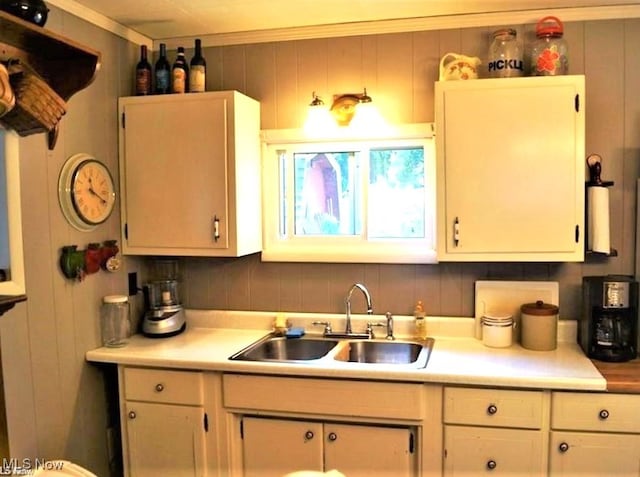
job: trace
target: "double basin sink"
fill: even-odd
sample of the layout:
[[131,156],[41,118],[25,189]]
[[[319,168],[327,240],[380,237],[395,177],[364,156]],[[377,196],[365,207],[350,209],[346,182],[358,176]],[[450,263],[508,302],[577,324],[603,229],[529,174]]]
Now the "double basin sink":
[[325,337],[310,337],[290,338],[268,335],[260,340],[230,357],[231,360],[268,362],[303,363],[310,363],[331,360],[340,362],[393,365],[403,365],[415,368],[424,368],[427,364],[433,345],[433,339],[429,338],[422,342],[396,340],[344,339],[340,339]]

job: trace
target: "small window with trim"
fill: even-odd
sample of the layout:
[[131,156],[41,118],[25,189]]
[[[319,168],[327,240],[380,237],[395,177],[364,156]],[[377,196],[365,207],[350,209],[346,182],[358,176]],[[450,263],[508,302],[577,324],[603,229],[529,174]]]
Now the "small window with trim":
[[306,142],[295,130],[263,131],[263,261],[280,261],[404,263],[435,263],[435,155],[430,125],[409,125],[396,131],[392,138],[367,140],[333,140]]

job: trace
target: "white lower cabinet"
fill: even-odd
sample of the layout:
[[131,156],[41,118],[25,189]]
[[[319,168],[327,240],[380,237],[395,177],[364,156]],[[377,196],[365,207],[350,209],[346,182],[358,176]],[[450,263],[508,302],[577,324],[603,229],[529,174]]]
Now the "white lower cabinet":
[[610,476],[623,477],[638,476],[640,472],[640,396],[623,394],[555,392],[552,396],[551,414],[550,465],[550,476],[591,476],[595,477]]
[[126,477],[155,477],[162,475],[177,477],[202,477],[206,475],[206,461],[205,438],[207,423],[207,417],[203,406],[202,373],[198,372],[123,367],[120,371],[121,375],[121,406],[123,457]]
[[238,448],[235,453],[237,475],[248,477],[281,477],[290,472],[338,470],[348,477],[436,477],[441,475],[442,423],[441,419],[442,391],[440,386],[417,383],[224,374],[223,379],[223,399],[225,410],[235,416],[238,432],[234,441]]
[[415,432],[412,428],[283,419],[260,418],[244,416],[242,420],[243,429],[242,433],[243,441],[242,445],[245,477],[281,477],[288,473],[302,470],[325,471],[335,469],[350,477],[369,477],[373,475],[384,477],[409,477],[415,475]]
[[496,475],[540,476],[545,474],[546,464],[546,433],[543,429],[544,403],[544,393],[536,391],[522,391],[487,389],[445,387],[444,396],[444,475],[448,477],[481,475],[487,472]]

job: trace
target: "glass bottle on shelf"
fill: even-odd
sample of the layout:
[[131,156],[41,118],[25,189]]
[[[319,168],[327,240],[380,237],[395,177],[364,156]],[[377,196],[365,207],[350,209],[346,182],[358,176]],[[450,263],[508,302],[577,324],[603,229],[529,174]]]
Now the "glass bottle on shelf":
[[147,57],[147,45],[141,45],[140,50],[140,59],[136,66],[135,83],[135,91],[136,95],[149,95],[152,91],[152,69]]
[[205,92],[206,74],[206,62],[202,54],[201,43],[201,39],[195,39],[195,52],[190,62],[189,79],[189,92]]
[[161,43],[159,57],[155,64],[154,72],[155,74],[155,94],[165,94],[171,92],[170,84],[171,66],[166,55],[166,44]]
[[189,83],[188,66],[185,56],[184,49],[183,47],[178,47],[177,56],[172,68],[172,93],[184,93],[188,92]]

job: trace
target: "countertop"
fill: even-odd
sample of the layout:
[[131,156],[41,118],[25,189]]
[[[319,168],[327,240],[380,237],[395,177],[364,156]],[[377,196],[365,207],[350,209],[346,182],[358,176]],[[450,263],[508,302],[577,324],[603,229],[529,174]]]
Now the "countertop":
[[[147,338],[141,335],[134,335],[126,346],[119,348],[99,348],[86,352],[87,361],[126,365],[248,373],[434,383],[537,389],[552,389],[594,391],[606,391],[607,383],[599,370],[584,354],[575,340],[576,322],[560,320],[558,348],[553,351],[529,351],[516,344],[508,348],[488,348],[474,337],[474,318],[428,318],[427,325],[428,334],[436,340],[427,366],[419,370],[407,365],[390,365],[340,362],[332,359],[322,359],[307,363],[278,363],[231,361],[229,357],[268,334],[275,315],[267,312],[238,312],[207,310],[187,310],[187,330],[182,334],[169,338]],[[309,331],[311,320],[330,320],[338,330],[344,322],[343,315],[313,314],[288,314],[287,318],[295,326],[303,326]],[[398,317],[394,319],[398,338],[407,337],[413,323],[412,317]],[[355,315],[353,319],[354,329],[359,329],[369,317]],[[384,322],[383,316],[374,318]]]
[[607,384],[607,389],[609,392],[626,393],[640,393],[640,359],[635,359],[631,361],[620,363],[612,363],[593,360],[595,366],[605,379]]

